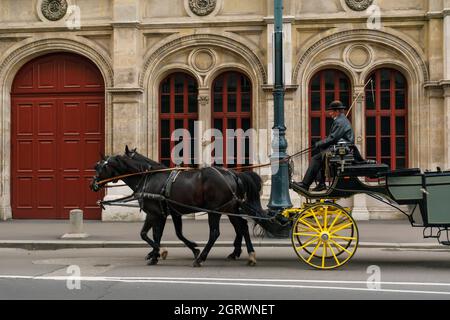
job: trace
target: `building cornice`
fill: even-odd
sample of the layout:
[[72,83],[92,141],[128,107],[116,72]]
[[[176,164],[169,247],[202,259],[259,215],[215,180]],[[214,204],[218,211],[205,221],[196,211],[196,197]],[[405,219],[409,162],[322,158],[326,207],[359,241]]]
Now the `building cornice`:
[[121,22],[112,22],[111,25],[114,28],[139,28],[141,24],[141,22],[139,21],[125,21]]
[[424,84],[424,88],[427,89],[431,90],[436,89],[442,89],[449,88],[450,86],[450,80],[440,80],[438,81],[429,81]]
[[[283,23],[291,23],[295,21],[296,19],[296,17],[294,16],[283,16]],[[274,24],[274,17],[272,16],[266,16],[268,17],[264,17],[264,22],[265,20],[266,24]]]
[[[293,85],[288,85],[284,86],[285,91],[286,93],[295,92],[299,87],[299,85],[295,85],[297,84]],[[261,86],[262,90],[265,92],[272,92],[274,89],[274,85],[266,85],[268,84]]]
[[144,89],[140,87],[108,87],[110,88],[106,88],[106,91],[110,93],[133,94],[142,94],[144,91]]

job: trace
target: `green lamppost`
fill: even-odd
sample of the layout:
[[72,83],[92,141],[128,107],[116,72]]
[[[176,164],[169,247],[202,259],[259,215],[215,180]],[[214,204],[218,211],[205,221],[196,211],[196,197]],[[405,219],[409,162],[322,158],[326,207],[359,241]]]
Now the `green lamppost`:
[[289,194],[289,166],[287,162],[278,162],[287,157],[286,151],[288,146],[286,138],[286,130],[284,116],[284,98],[285,92],[283,70],[283,0],[274,0],[274,11],[275,25],[274,38],[274,54],[275,78],[273,94],[274,98],[274,120],[271,162],[272,160],[272,179],[270,200],[268,206],[271,211],[276,212],[280,212],[285,209],[292,207],[292,205]]

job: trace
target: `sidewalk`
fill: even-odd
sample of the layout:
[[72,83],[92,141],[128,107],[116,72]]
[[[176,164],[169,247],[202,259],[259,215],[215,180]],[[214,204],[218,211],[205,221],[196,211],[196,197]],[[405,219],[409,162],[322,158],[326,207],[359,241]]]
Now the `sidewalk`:
[[[149,247],[146,243],[141,240],[139,235],[143,222],[114,222],[84,221],[84,231],[90,236],[84,240],[60,240],[61,236],[69,231],[68,221],[62,220],[10,220],[0,222],[0,247],[7,248],[19,248],[39,250],[71,248],[126,247]],[[372,221],[358,221],[360,240],[359,247],[380,248],[408,248],[431,249],[446,249],[447,247],[441,245],[434,239],[424,239],[422,235],[422,228],[412,228],[406,220],[376,220]],[[207,220],[183,220],[183,233],[189,239],[195,241],[202,247],[208,239],[209,229]],[[228,220],[224,219],[221,222],[221,234],[215,245],[222,246],[231,246],[235,235],[234,230]],[[184,246],[176,237],[172,221],[168,220],[162,241],[162,246],[173,247]],[[255,246],[273,246],[278,247],[291,246],[290,239],[281,239],[259,238],[253,235],[252,229],[250,231]]]

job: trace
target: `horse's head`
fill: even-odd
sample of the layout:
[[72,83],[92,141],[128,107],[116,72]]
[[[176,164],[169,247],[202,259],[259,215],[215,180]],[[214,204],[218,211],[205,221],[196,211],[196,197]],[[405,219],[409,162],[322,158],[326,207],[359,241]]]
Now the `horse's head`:
[[141,164],[149,166],[148,170],[153,169],[160,169],[165,168],[167,167],[163,165],[155,161],[154,161],[139,153],[138,153],[136,148],[130,150],[127,144],[125,148],[125,152],[124,156]]
[[[96,192],[100,190],[103,184],[98,184],[102,181],[113,178],[119,176],[125,172],[126,168],[123,162],[120,158],[120,156],[112,156],[106,157],[102,156],[102,159],[95,164],[94,168],[96,172],[95,176],[94,176],[90,186],[91,190]],[[118,179],[111,181],[115,183]]]

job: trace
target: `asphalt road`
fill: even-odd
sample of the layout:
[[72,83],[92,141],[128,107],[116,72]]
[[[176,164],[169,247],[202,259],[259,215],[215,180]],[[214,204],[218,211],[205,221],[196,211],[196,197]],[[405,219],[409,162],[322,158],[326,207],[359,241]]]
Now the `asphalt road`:
[[257,267],[246,266],[246,254],[237,261],[229,261],[225,259],[231,248],[215,248],[202,268],[193,268],[191,253],[184,248],[170,248],[168,259],[155,266],[147,266],[144,260],[147,250],[141,249],[72,249],[52,251],[29,251],[18,249],[0,249],[0,299],[149,299],[182,300],[186,299],[201,300],[235,300],[258,299],[266,300],[341,299],[450,299],[450,250],[439,250],[359,249],[351,261],[341,269],[330,271],[314,270],[299,262],[291,248],[257,248]]

